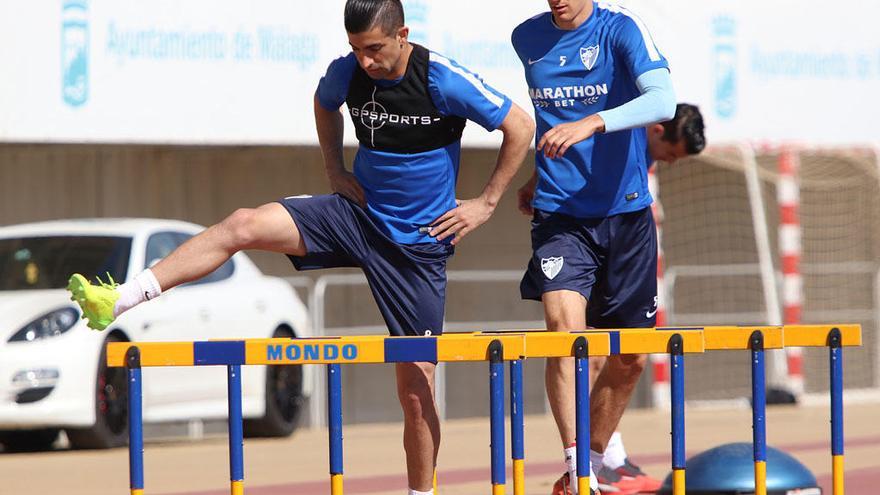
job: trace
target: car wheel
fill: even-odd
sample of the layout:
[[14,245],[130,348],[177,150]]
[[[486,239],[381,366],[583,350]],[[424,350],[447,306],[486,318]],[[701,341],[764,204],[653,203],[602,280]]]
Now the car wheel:
[[60,429],[40,429],[36,430],[12,430],[0,431],[0,443],[3,447],[2,451],[7,453],[16,452],[32,452],[50,450],[59,435]]
[[125,446],[128,441],[128,398],[126,369],[119,367],[108,367],[106,363],[106,343],[124,341],[123,337],[116,335],[111,335],[105,341],[99,358],[95,397],[96,421],[92,427],[80,429],[66,429],[72,449],[104,449]]
[[[250,437],[280,437],[289,436],[296,428],[303,405],[303,371],[301,365],[284,365],[280,366],[267,366],[265,389],[265,415],[261,419],[244,419],[244,435]],[[273,338],[289,338],[294,336],[293,332],[286,328],[279,328],[273,333]]]

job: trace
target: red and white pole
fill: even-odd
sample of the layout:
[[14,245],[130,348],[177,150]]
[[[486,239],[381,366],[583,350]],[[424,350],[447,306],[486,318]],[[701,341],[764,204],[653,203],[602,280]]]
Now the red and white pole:
[[[666,326],[665,295],[665,285],[663,279],[663,269],[664,263],[662,235],[663,210],[659,198],[659,183],[655,171],[658,165],[656,164],[648,170],[648,180],[649,190],[653,198],[652,211],[656,225],[657,235],[657,300],[656,327]],[[650,359],[653,371],[652,397],[654,406],[666,407],[670,406],[670,387],[669,356],[665,354],[651,354]]]
[[[802,321],[803,299],[803,280],[800,268],[802,253],[801,236],[802,232],[799,215],[800,196],[798,176],[800,165],[797,152],[791,149],[783,149],[779,156],[778,167],[777,199],[780,210],[779,237],[779,246],[783,277],[782,292],[784,324],[798,324]],[[799,347],[786,348],[788,377],[792,392],[797,396],[804,391],[804,382],[802,362],[802,351]]]

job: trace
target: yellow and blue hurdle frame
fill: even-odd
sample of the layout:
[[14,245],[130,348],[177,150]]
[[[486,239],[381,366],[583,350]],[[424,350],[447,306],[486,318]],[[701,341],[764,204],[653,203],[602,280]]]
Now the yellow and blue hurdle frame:
[[575,406],[576,424],[576,443],[581,446],[576,452],[576,467],[578,494],[590,494],[590,466],[589,461],[590,431],[589,348],[588,342],[582,335],[575,340],[574,347],[575,369],[575,384],[576,402]]
[[129,437],[129,455],[130,491],[131,495],[142,495],[144,491],[143,428],[142,405],[142,374],[140,352],[139,347],[130,347],[125,354],[125,365],[127,369],[128,395]]
[[525,495],[524,484],[525,480],[524,471],[525,461],[524,456],[524,434],[523,367],[521,359],[510,361],[510,407],[511,429],[511,452],[514,495]]
[[[241,398],[241,365],[262,364],[327,364],[331,494],[343,495],[341,363],[440,361],[489,361],[493,495],[503,495],[505,487],[504,442],[503,361],[511,361],[511,427],[514,495],[524,493],[524,459],[522,401],[522,360],[531,357],[574,357],[576,380],[576,427],[578,444],[589,444],[589,356],[669,352],[671,361],[673,494],[685,494],[684,423],[684,353],[724,349],[747,349],[751,351],[755,476],[756,494],[766,493],[766,444],[764,350],[796,346],[828,347],[830,352],[831,438],[834,495],[843,495],[843,462],[842,347],[861,345],[861,330],[859,325],[803,325],[762,327],[699,327],[603,330],[564,333],[541,331],[476,332],[432,337],[364,337],[156,343],[108,343],[107,365],[128,368],[130,492],[134,495],[144,494],[142,387],[141,367],[226,365],[228,374],[230,477],[232,495],[244,494]],[[577,474],[579,489],[589,490],[589,470],[587,449],[579,449]]]
[[670,364],[671,368],[670,379],[671,413],[671,436],[672,440],[671,449],[672,481],[673,495],[685,495],[685,473],[686,465],[685,442],[685,405],[684,382],[684,347],[680,335],[676,334],[670,344]]
[[828,337],[829,355],[830,383],[831,409],[831,438],[832,460],[832,494],[837,495],[844,495],[844,450],[843,427],[843,356],[842,352],[843,338],[840,329],[835,328],[831,330]]
[[755,330],[750,337],[751,369],[752,395],[753,450],[755,489],[755,495],[766,495],[766,386],[764,352],[764,333]]
[[243,443],[241,365],[227,365],[229,439],[230,465],[230,491],[232,495],[243,495],[244,491],[243,484],[244,475],[243,470]]
[[343,459],[343,429],[341,368],[340,364],[327,364],[328,381],[328,414],[329,458],[331,489],[331,495],[343,495],[343,476],[344,472]]
[[503,345],[500,340],[492,340],[488,350],[489,355],[490,393],[490,438],[492,495],[504,495],[506,483],[505,462],[504,408],[504,376]]

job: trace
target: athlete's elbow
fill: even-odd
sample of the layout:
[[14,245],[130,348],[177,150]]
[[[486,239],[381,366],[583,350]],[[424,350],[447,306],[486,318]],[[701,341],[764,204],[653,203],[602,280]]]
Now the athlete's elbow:
[[675,117],[676,107],[677,107],[675,94],[672,90],[662,92],[658,107],[658,122],[663,122],[671,120]]
[[513,109],[516,111],[517,121],[515,128],[519,130],[521,139],[529,143],[533,140],[536,130],[536,123],[527,113],[518,106],[514,105]]
[[524,127],[526,128],[526,132],[528,141],[530,141],[535,137],[536,131],[536,124],[535,120],[528,115],[523,112],[525,116],[524,121]]
[[501,125],[500,129],[504,134],[504,139],[513,143],[523,145],[527,147],[532,140],[536,129],[535,123],[531,117],[527,114],[516,104],[512,104],[508,113]]
[[661,110],[661,116],[659,120],[661,122],[672,120],[675,116],[676,108],[676,103],[674,97],[672,97],[664,100]]
[[536,130],[536,125],[533,119],[527,115],[524,114],[524,116],[520,124],[520,131],[521,135],[520,137],[527,147],[530,145],[534,138]]

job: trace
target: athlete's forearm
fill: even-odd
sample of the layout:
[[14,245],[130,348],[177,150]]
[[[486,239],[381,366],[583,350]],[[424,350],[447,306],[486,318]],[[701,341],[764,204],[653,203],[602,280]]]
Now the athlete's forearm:
[[520,108],[514,104],[499,128],[504,135],[494,170],[480,197],[494,208],[497,204],[524,161],[535,132],[535,122]]
[[604,120],[601,115],[604,112],[601,112],[596,114],[590,115],[582,119],[578,122],[584,127],[588,129],[589,135],[592,135],[596,133],[606,132],[606,125]]
[[676,99],[668,69],[654,69],[643,74],[635,81],[642,95],[626,103],[615,108],[597,113],[605,123],[605,133],[642,127],[672,119],[675,113]]
[[331,111],[324,108],[319,102],[316,94],[314,102],[314,108],[316,128],[325,166],[328,176],[337,173],[345,171],[343,155],[343,147],[344,125],[342,114],[338,111]]

